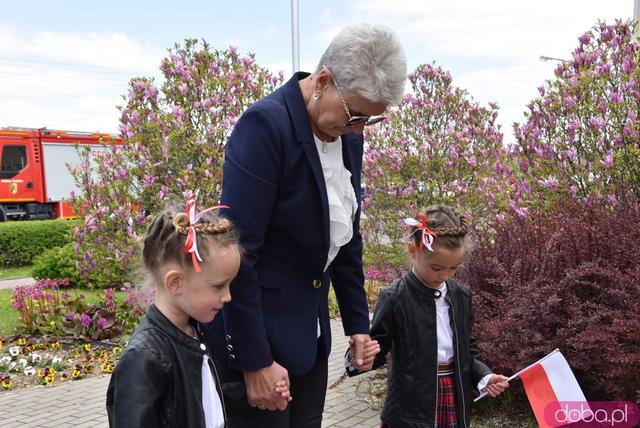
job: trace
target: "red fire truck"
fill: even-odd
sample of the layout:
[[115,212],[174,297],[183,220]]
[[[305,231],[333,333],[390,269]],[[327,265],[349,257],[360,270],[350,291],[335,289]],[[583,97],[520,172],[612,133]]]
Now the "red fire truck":
[[79,164],[78,146],[87,146],[94,150],[105,150],[108,145],[121,142],[120,138],[111,134],[89,133],[80,133],[43,129],[1,128],[0,133],[0,221],[23,219],[39,219],[73,217],[71,207],[63,202],[69,198],[71,191],[79,192],[67,165]]

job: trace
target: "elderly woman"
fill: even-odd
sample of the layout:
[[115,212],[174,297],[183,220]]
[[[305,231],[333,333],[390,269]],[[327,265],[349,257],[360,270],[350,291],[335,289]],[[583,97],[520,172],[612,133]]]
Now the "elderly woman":
[[[360,220],[361,168],[363,152],[363,128],[382,121],[386,108],[401,101],[406,77],[406,60],[397,38],[389,28],[362,24],[344,28],[333,40],[323,55],[314,73],[296,73],[286,84],[245,111],[236,126],[227,145],[223,174],[222,203],[229,205],[228,216],[238,227],[245,252],[240,272],[231,287],[232,301],[226,305],[213,330],[226,340],[218,345],[225,378],[243,379],[247,394],[239,400],[230,393],[225,397],[230,427],[320,427],[327,384],[327,364],[331,343],[328,303],[329,284],[333,285],[340,309],[345,333],[353,344],[357,366],[372,362],[373,355],[364,353],[364,343],[369,340],[369,318],[364,285]],[[292,401],[274,391],[275,384],[283,379],[289,382]],[[241,400],[251,405],[242,410]]]

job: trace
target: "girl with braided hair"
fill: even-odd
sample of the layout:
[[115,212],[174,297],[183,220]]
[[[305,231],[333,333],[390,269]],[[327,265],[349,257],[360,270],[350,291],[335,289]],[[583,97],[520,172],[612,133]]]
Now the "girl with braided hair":
[[[470,250],[471,244],[466,220],[447,205],[435,205],[404,221],[409,228],[407,248],[412,263],[411,270],[380,292],[371,327],[372,342],[365,349],[365,357],[375,354],[374,360],[366,369],[376,368],[384,364],[387,353],[391,350],[392,358],[388,379],[386,400],[381,415],[382,427],[470,427],[472,386],[494,398],[508,387],[507,377],[495,374],[482,362],[472,334],[473,312],[470,290],[452,278]],[[350,365],[350,350],[344,359],[350,376],[361,373]]]
[[[197,214],[195,200],[189,199],[185,212],[176,206],[170,206],[153,218],[145,234],[142,252],[142,264],[147,272],[148,280],[155,285],[155,300],[132,335],[110,381],[107,394],[107,409],[110,427],[188,427],[219,428],[225,426],[226,420],[222,390],[211,352],[211,339],[208,332],[200,329],[198,323],[210,323],[225,304],[231,300],[229,286],[240,266],[240,248],[233,224],[229,220],[218,217],[215,211],[223,206],[212,207]],[[288,387],[283,380],[274,387],[285,400],[289,398]]]

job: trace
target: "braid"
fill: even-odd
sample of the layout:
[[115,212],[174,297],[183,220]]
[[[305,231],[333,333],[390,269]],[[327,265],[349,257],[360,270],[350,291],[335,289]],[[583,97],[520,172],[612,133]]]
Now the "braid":
[[[205,223],[201,224],[202,233],[214,234],[225,233],[233,229],[233,224],[227,219],[223,218],[214,223]],[[198,230],[198,225],[196,225],[196,230]]]
[[147,233],[144,239],[143,254],[143,263],[149,268],[155,268],[159,261],[165,259],[165,250],[168,246],[168,242],[172,240],[172,236],[175,240],[175,229],[171,227],[171,217],[166,213],[162,213],[162,214],[153,219],[147,231]]
[[435,229],[432,229],[438,234],[436,235],[441,236],[464,237],[468,233],[468,229],[466,217],[458,215],[455,211],[452,210],[455,217],[459,219],[459,224],[456,226],[452,226]]
[[[189,231],[189,216],[182,210],[183,205],[171,204],[153,218],[147,230],[143,241],[142,258],[143,266],[152,274],[156,272],[159,267],[166,263],[175,262],[184,267],[191,266],[191,256],[183,251]],[[238,244],[238,239],[232,222],[227,219],[219,217],[215,212],[208,212],[193,226],[198,238],[198,250],[203,257],[207,256],[207,247],[204,243],[213,241],[224,247]]]
[[[199,222],[194,225],[195,233],[208,234],[219,234],[228,232],[234,229],[232,222],[225,218],[220,218],[213,222]],[[173,223],[177,232],[182,235],[187,235],[189,229],[188,216],[184,213],[180,213],[174,216]]]
[[[470,247],[470,241],[467,235],[469,231],[468,223],[466,217],[458,214],[454,209],[446,205],[436,205],[428,207],[425,211],[428,226],[432,231],[436,233],[435,243],[450,248],[458,248],[464,245]],[[422,231],[413,229],[413,235],[417,245],[422,238]]]

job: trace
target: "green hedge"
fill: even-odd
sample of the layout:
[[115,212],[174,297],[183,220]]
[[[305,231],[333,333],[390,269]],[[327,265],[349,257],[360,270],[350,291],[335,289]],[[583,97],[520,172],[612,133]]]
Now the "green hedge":
[[0,223],[0,267],[19,266],[30,265],[35,257],[41,254],[46,250],[51,248],[63,246],[70,241],[70,231],[72,227],[76,225],[76,221],[65,220],[62,219],[58,220],[28,221],[13,221]]
[[87,284],[80,275],[76,267],[76,260],[72,243],[68,243],[63,246],[49,249],[34,259],[31,274],[35,279],[58,279],[62,280],[66,279],[71,281],[70,287],[86,287]]

